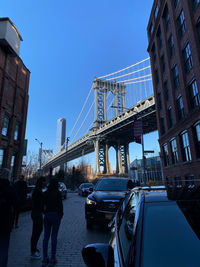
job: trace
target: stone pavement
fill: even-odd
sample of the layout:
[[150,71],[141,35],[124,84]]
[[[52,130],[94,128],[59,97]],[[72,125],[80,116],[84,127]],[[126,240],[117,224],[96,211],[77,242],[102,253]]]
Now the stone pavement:
[[[87,230],[86,228],[84,214],[84,206],[85,198],[78,196],[77,193],[68,193],[68,198],[63,201],[64,209],[64,216],[62,220],[58,236],[57,252],[57,256],[58,262],[56,266],[59,267],[81,267],[85,265],[82,259],[81,252],[82,249],[86,244],[100,242],[108,242],[109,238],[109,233],[98,228],[94,228],[93,230]],[[11,234],[9,253],[8,267],[36,267],[41,266],[42,260],[30,260],[30,240],[32,228],[32,222],[29,211],[24,213],[20,214],[19,223],[19,228],[13,230]],[[39,241],[38,247],[42,252],[42,248],[43,232],[42,234]],[[50,246],[49,249],[50,252]]]

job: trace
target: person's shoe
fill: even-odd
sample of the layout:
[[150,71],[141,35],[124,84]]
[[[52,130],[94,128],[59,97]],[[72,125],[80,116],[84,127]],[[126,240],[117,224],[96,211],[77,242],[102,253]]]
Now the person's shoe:
[[36,251],[37,252],[31,253],[31,259],[37,260],[41,259],[41,257],[40,253]]
[[47,266],[49,264],[49,260],[50,259],[47,258],[43,259],[42,264],[42,266]]
[[55,259],[51,259],[50,264],[52,266],[56,264],[57,264],[57,259],[53,258]]

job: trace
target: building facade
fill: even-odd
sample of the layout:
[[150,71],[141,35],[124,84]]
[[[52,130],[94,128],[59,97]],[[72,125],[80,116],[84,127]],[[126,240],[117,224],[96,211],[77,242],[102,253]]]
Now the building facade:
[[153,6],[151,13],[147,30],[149,42],[148,51],[150,55],[155,98],[156,102],[157,118],[163,170],[166,181],[174,184],[181,183],[187,184],[194,183],[194,179],[200,179],[200,83],[200,0],[155,0]]
[[21,169],[23,153],[26,124],[28,104],[28,98],[30,71],[28,70],[19,56],[20,44],[22,39],[16,27],[9,18],[0,18],[0,168],[3,167],[8,168],[11,172],[11,179],[13,180],[19,177],[21,173]]
[[57,153],[63,149],[65,148],[65,144],[66,132],[66,120],[63,118],[61,118],[57,120],[57,129],[56,146],[56,153]]
[[[150,157],[145,159],[146,173],[145,175],[147,182],[151,181],[155,182],[155,184],[161,183],[163,180],[163,178],[161,166],[161,160],[159,156],[153,156],[155,157]],[[144,182],[144,174],[143,159],[135,159],[129,166],[129,177],[133,180],[142,183]]]

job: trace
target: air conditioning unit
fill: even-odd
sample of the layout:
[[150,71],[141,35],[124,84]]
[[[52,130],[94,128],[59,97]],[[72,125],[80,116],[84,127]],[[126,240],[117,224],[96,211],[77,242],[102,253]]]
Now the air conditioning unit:
[[23,41],[16,27],[13,23],[9,18],[0,18],[0,45],[4,47],[7,51],[15,56],[15,55],[19,56],[20,50],[20,41]]

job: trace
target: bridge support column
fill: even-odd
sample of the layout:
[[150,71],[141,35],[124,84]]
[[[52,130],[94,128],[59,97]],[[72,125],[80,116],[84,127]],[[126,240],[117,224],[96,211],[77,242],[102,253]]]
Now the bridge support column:
[[130,165],[130,161],[129,148],[129,144],[127,144],[126,147],[126,153],[127,167],[127,172],[128,174],[128,169]]
[[95,140],[94,142],[95,154],[95,174],[98,174],[100,170],[99,167],[99,140]]
[[106,144],[105,147],[105,151],[106,165],[106,173],[109,174],[110,172],[109,158],[108,152],[109,148],[108,144]]

